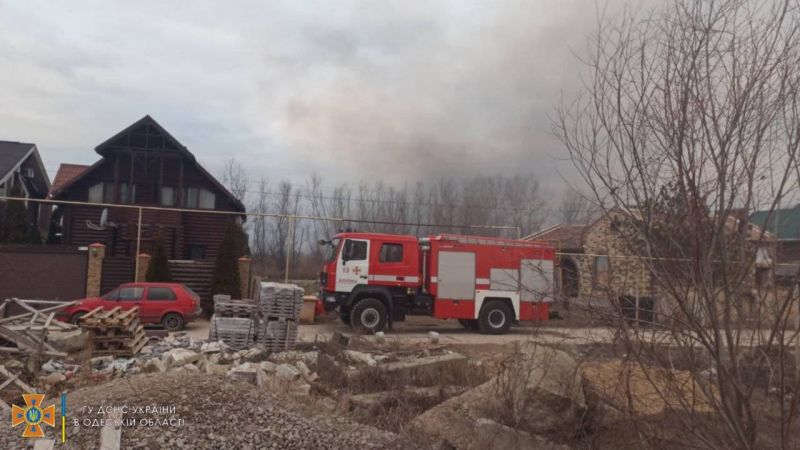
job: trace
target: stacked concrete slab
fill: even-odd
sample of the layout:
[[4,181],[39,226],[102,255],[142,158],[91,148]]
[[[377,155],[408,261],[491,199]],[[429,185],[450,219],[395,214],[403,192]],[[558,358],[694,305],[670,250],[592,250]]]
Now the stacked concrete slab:
[[253,300],[231,300],[230,296],[219,295],[214,297],[215,313],[211,319],[211,328],[209,334],[209,341],[222,341],[231,348],[238,350],[252,348],[256,341],[256,335],[259,323],[258,305]]
[[297,324],[303,304],[304,290],[296,285],[268,282],[262,282],[261,287],[259,305],[261,321],[258,332],[258,345],[268,351],[279,351],[293,348],[297,340]]

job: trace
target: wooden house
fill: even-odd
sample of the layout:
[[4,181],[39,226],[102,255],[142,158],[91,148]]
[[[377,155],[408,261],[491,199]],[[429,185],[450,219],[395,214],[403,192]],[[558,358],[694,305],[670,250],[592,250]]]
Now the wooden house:
[[[103,281],[104,290],[130,277],[137,250],[138,209],[107,205],[136,205],[160,207],[166,210],[143,210],[139,253],[151,253],[157,239],[163,239],[169,259],[212,263],[217,255],[228,220],[244,220],[245,206],[236,198],[197,161],[194,155],[151,117],[145,117],[98,145],[95,150],[101,158],[90,167],[62,164],[50,194],[50,199],[93,203],[98,205],[62,205],[54,212],[62,219],[62,244],[84,246],[94,243],[101,243],[106,245]],[[106,226],[99,226],[104,208],[108,210]],[[214,214],[201,211],[225,211],[243,214]],[[117,261],[116,267],[109,261]]]

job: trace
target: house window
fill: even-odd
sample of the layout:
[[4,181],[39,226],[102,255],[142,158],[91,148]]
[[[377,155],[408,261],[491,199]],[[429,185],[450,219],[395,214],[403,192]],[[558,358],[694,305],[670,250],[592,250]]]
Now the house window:
[[393,244],[385,243],[382,244],[379,256],[379,262],[386,263],[394,263],[403,261],[403,246],[400,244]]
[[593,275],[594,273],[594,281],[599,284],[604,285],[608,282],[608,277],[609,261],[608,256],[603,255],[595,257]]
[[163,287],[148,287],[147,301],[166,301],[177,300],[177,297],[174,292],[171,288]]
[[[120,203],[124,204],[128,202],[128,183],[120,183]],[[132,185],[131,200],[131,204],[136,202],[136,185],[134,184]],[[113,185],[109,186],[109,191],[113,192]]]
[[184,207],[199,209],[215,209],[215,195],[210,191],[206,189],[193,187],[189,187],[186,191],[184,202]]
[[102,203],[104,198],[103,193],[103,183],[99,183],[90,187],[88,193],[88,201],[94,203]]
[[[114,194],[114,182],[107,182],[105,183],[98,183],[90,187],[88,193],[88,201],[95,203],[106,203],[108,204],[115,203]],[[128,203],[128,183],[120,183],[120,196],[119,203],[123,204]],[[132,187],[131,203],[135,203],[136,199],[136,187],[135,183]]]
[[205,247],[197,245],[190,245],[189,248],[189,260],[201,260],[205,259]]
[[204,189],[199,189],[199,208],[204,209],[215,209],[215,195],[211,191]]
[[161,188],[161,193],[160,204],[164,206],[175,206],[176,202],[176,197],[177,191],[175,187],[169,186],[165,186]]

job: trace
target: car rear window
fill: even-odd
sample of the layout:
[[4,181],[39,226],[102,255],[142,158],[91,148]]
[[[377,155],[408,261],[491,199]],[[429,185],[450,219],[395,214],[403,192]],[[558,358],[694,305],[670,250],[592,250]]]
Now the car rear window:
[[177,297],[172,289],[167,287],[148,287],[147,301],[165,301],[176,300]]
[[186,285],[182,285],[183,289],[191,296],[197,298],[199,298],[199,295]]

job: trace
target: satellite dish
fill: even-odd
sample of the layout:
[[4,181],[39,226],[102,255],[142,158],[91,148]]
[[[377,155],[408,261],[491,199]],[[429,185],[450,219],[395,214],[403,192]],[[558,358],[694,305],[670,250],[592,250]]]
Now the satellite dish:
[[104,208],[101,214],[99,226],[94,224],[90,221],[86,219],[86,224],[87,228],[94,230],[100,231],[105,230],[109,226],[114,227],[117,225],[112,222],[108,222],[108,209]]

